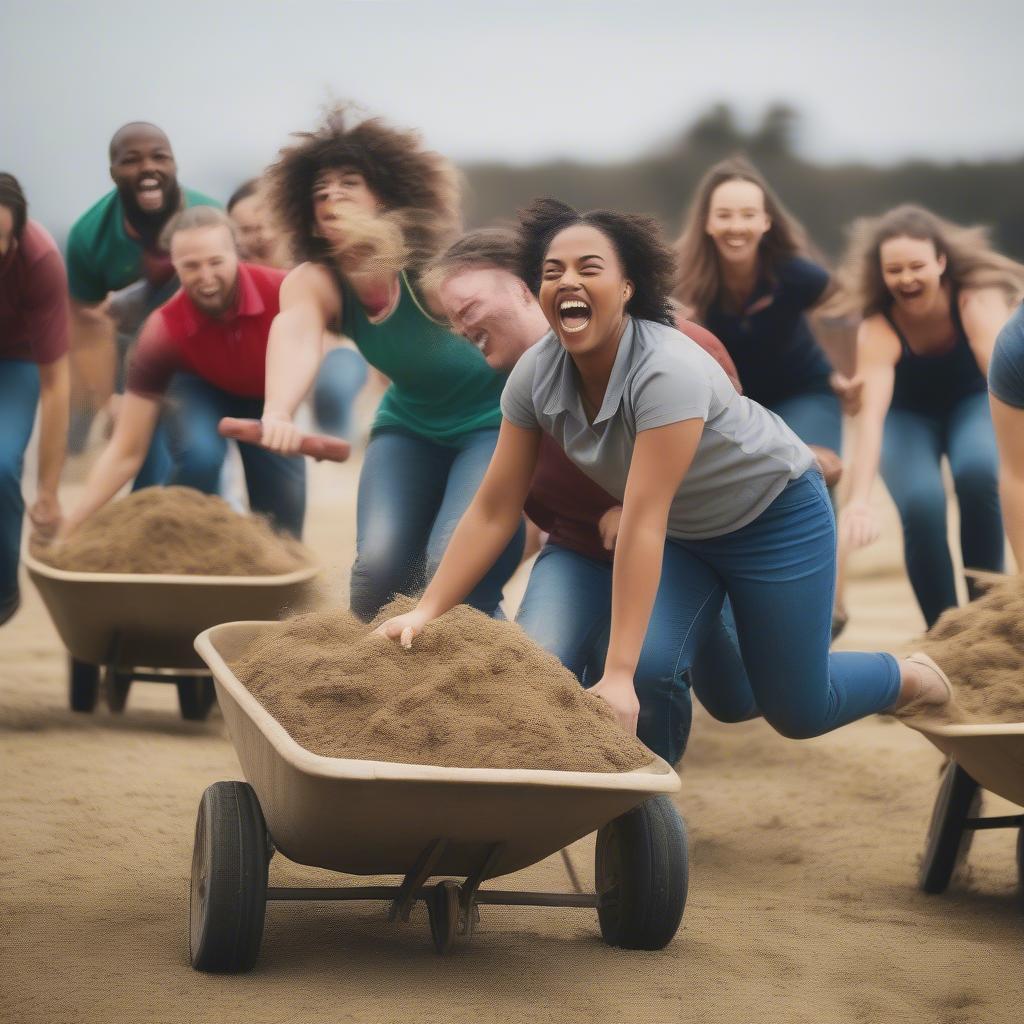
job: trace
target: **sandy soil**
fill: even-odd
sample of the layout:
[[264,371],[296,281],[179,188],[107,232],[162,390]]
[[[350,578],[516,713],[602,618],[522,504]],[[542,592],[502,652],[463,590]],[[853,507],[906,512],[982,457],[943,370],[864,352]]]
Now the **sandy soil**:
[[[785,741],[760,723],[726,727],[698,712],[678,802],[690,830],[691,886],[684,927],[663,953],[622,952],[604,947],[591,911],[485,908],[473,944],[445,960],[434,955],[422,907],[407,925],[389,925],[381,904],[271,904],[258,968],[246,977],[205,976],[190,970],[187,947],[187,893],[195,812],[202,790],[213,781],[242,777],[219,716],[199,725],[180,721],[172,688],[136,683],[125,714],[75,715],[67,709],[64,651],[37,596],[26,579],[22,612],[0,635],[0,802],[5,838],[0,870],[0,1020],[16,1022],[300,1022],[543,1021],[748,1022],[990,1024],[1020,1020],[1024,923],[1014,864],[1015,833],[994,830],[976,835],[967,866],[944,897],[926,897],[915,889],[916,870],[938,779],[940,756],[926,741],[898,723],[876,718],[810,742]],[[899,572],[895,522],[888,506],[886,541],[860,558],[850,591],[852,622],[841,646],[871,648],[904,645],[922,626],[905,579]],[[341,599],[352,553],[356,463],[314,468],[308,540],[323,556]],[[501,885],[559,889],[568,883],[557,856]],[[271,880],[331,885],[327,875],[277,859]],[[592,838],[570,851],[585,880],[592,880]],[[1010,805],[987,795],[989,813],[1010,813]]]

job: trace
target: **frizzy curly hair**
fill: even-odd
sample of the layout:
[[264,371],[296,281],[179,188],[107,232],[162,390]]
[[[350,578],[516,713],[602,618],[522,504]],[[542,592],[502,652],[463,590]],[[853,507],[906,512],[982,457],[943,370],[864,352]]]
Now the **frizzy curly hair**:
[[535,296],[539,294],[544,259],[553,238],[561,231],[576,224],[590,225],[608,238],[617,253],[625,275],[633,282],[634,292],[625,305],[625,311],[635,318],[675,326],[676,319],[670,296],[675,277],[675,259],[653,218],[604,210],[580,213],[567,204],[551,198],[541,198],[533,201],[519,216],[518,239],[518,272]]
[[289,238],[294,260],[330,264],[334,254],[325,240],[316,235],[312,196],[317,177],[324,171],[351,167],[364,175],[368,186],[383,206],[386,215],[401,224],[406,265],[415,271],[441,250],[460,231],[460,177],[453,164],[438,153],[425,149],[417,132],[394,128],[380,118],[356,119],[352,105],[339,105],[330,110],[321,126],[313,132],[294,133],[295,144],[281,149],[278,161],[266,170],[268,204],[281,231]]

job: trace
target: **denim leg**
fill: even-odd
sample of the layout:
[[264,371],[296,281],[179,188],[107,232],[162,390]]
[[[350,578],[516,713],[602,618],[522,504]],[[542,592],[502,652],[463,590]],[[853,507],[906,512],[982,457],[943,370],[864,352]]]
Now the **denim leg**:
[[368,365],[364,357],[356,350],[341,347],[330,350],[323,360],[314,385],[312,401],[315,420],[320,429],[333,436],[347,438],[351,437],[351,421],[354,404],[368,376]]
[[207,494],[218,494],[221,471],[228,443],[217,431],[218,422],[225,414],[225,393],[197,376],[181,373],[175,376],[169,389],[169,404],[165,416],[173,468],[166,483],[173,485],[188,486]]
[[134,492],[150,486],[162,486],[168,482],[174,470],[174,463],[171,453],[171,447],[166,424],[166,413],[163,413],[157,423],[145,458],[133,482],[131,489]]
[[17,578],[24,508],[21,484],[24,452],[29,442],[33,428],[40,389],[38,366],[32,361],[2,359],[0,363],[0,607],[12,599],[18,587]]
[[[965,567],[1000,572],[1004,569],[1005,548],[998,485],[999,462],[987,393],[982,392],[965,397],[952,408],[947,423],[947,450],[960,510],[960,532],[963,563]],[[972,583],[968,579],[968,588],[974,596]]]
[[909,578],[928,627],[932,626],[943,610],[957,605],[954,570],[947,540],[947,499],[941,475],[941,457],[943,453],[943,424],[939,418],[901,409],[890,409],[885,425],[881,464],[883,479],[898,509],[902,521],[905,559]]
[[584,668],[599,636],[605,631],[610,614],[611,581],[612,567],[610,563],[594,560],[549,542],[540,553],[532,568],[526,590],[515,620],[537,644],[555,656],[582,681]]
[[[426,580],[430,579],[436,570],[459,521],[475,495],[488,466],[497,441],[498,429],[485,429],[472,432],[459,440],[444,486],[444,496],[430,532],[426,553]],[[494,614],[501,600],[503,586],[515,571],[521,560],[525,539],[525,526],[521,519],[517,532],[494,564],[466,598],[465,603],[489,615]]]
[[[240,442],[239,450],[245,473],[247,491],[252,512],[266,515],[277,529],[287,532],[301,539],[306,505],[306,470],[305,459],[302,455],[286,456],[249,443]],[[226,403],[227,415],[243,418],[261,418],[262,400],[237,399]]]
[[731,602],[727,599],[723,602],[720,616],[712,623],[703,646],[697,652],[689,671],[690,682],[693,691],[707,711],[719,721],[733,723],[758,718],[760,713],[741,654]]
[[842,416],[840,402],[834,392],[821,390],[794,395],[769,406],[770,410],[776,413],[805,444],[828,448],[840,454],[842,441]]
[[376,433],[367,446],[358,487],[356,559],[352,568],[350,601],[353,612],[367,622],[396,594],[412,594],[424,586],[424,560],[428,539],[443,498],[454,450],[402,432],[389,430]]
[[893,705],[899,691],[899,668],[892,655],[868,653],[829,653],[835,577],[835,522],[822,477],[812,470],[793,483],[750,525],[722,537],[704,541],[674,542],[696,554],[724,579],[735,617],[740,647],[757,704],[767,721],[781,734],[795,739],[816,736]]

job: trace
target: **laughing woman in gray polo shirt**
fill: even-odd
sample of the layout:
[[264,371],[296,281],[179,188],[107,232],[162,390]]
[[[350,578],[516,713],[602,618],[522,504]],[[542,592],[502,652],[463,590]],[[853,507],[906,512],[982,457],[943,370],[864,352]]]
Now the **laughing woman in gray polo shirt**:
[[736,392],[718,362],[674,328],[668,300],[673,280],[673,260],[651,220],[603,211],[582,215],[555,200],[538,200],[524,213],[520,225],[522,274],[538,298],[552,331],[521,358],[504,389],[500,438],[485,478],[457,528],[437,573],[413,611],[383,623],[379,632],[408,646],[424,625],[462,600],[514,533],[530,485],[542,430],[550,434],[584,473],[623,503],[613,579],[611,635],[603,678],[590,690],[608,701],[622,726],[634,731],[639,708],[632,680],[659,582],[665,544],[677,545],[692,562],[680,602],[686,611],[688,643],[700,650],[728,594],[732,603],[740,646],[756,704],[775,729],[794,738],[818,735],[871,713],[898,708],[911,700],[939,704],[949,699],[950,687],[941,670],[922,654],[900,661],[885,653],[829,653],[835,562],[835,521],[824,484],[810,451],[777,416]]

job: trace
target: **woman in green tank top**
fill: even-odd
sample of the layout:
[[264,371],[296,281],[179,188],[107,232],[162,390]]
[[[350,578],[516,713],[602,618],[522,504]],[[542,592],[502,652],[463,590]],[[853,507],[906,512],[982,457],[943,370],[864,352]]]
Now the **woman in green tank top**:
[[[325,352],[325,332],[334,327],[353,339],[367,361],[391,380],[376,415],[364,460],[357,502],[357,552],[351,580],[351,609],[368,620],[395,594],[417,592],[430,579],[462,514],[477,490],[497,441],[503,376],[489,366],[481,353],[432,317],[415,290],[416,273],[460,228],[458,175],[447,159],[424,149],[416,133],[399,131],[374,118],[350,125],[344,109],[337,109],[317,132],[304,134],[268,172],[270,201],[290,240],[297,265],[281,285],[281,311],[272,325],[267,356],[267,388],[263,419],[263,443],[274,451],[297,452],[299,436],[291,417],[313,381]],[[503,585],[520,561],[522,529],[466,602],[489,614],[497,609]]]

